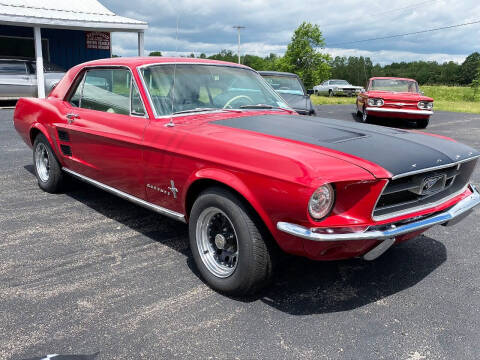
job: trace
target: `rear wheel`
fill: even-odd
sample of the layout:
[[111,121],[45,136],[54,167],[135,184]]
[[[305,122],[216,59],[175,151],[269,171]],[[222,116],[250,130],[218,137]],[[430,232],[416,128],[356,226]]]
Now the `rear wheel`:
[[416,121],[416,124],[417,128],[424,129],[428,126],[429,122],[429,118],[425,119],[421,119]]
[[215,290],[232,295],[245,295],[253,293],[263,287],[270,280],[272,273],[272,253],[267,245],[267,237],[263,232],[255,217],[251,212],[236,195],[222,188],[212,188],[205,191],[198,197],[193,206],[190,214],[189,227],[190,246],[196,265],[207,284]]
[[58,192],[62,185],[64,176],[59,163],[50,146],[49,142],[43,134],[39,134],[35,139],[33,147],[33,160],[35,173],[39,187],[43,190],[52,193]]

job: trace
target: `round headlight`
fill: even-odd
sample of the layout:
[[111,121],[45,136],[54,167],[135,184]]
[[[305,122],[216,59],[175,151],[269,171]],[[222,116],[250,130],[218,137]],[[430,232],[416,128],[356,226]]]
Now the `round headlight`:
[[433,102],[427,101],[419,101],[417,105],[418,108],[424,110],[429,110],[433,109]]
[[384,105],[384,103],[383,99],[377,98],[369,98],[368,101],[368,105],[371,106],[379,107]]
[[330,184],[325,184],[316,189],[312,195],[309,201],[308,205],[308,209],[310,214],[315,220],[319,220],[323,218],[328,215],[331,210],[333,206],[335,196],[333,188]]

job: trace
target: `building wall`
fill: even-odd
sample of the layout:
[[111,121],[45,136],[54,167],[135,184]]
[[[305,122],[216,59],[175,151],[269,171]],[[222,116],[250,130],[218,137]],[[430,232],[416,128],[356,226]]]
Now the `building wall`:
[[[47,40],[49,53],[49,59],[45,53],[44,58],[52,63],[67,69],[73,66],[86,61],[110,57],[110,50],[87,49],[86,46],[85,32],[80,30],[52,29],[41,28],[42,38]],[[33,38],[33,27],[25,27],[0,25],[0,36],[5,36]]]

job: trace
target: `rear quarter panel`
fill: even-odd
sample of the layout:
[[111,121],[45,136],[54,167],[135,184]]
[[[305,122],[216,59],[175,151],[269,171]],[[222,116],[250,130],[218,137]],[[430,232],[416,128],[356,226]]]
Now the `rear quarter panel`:
[[53,150],[56,154],[59,161],[63,166],[63,161],[58,148],[57,136],[55,132],[55,123],[61,123],[61,115],[58,108],[60,101],[56,99],[20,98],[15,108],[13,120],[15,128],[23,140],[29,147],[33,147],[34,137],[31,135],[40,132],[48,139]]

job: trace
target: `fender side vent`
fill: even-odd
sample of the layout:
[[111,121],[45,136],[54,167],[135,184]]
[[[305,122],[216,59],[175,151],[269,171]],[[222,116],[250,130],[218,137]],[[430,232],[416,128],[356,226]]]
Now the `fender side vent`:
[[61,148],[62,153],[67,156],[71,156],[72,155],[71,148],[70,146],[61,144],[60,146]]
[[58,130],[58,136],[61,141],[69,142],[70,140],[68,132],[62,130]]

